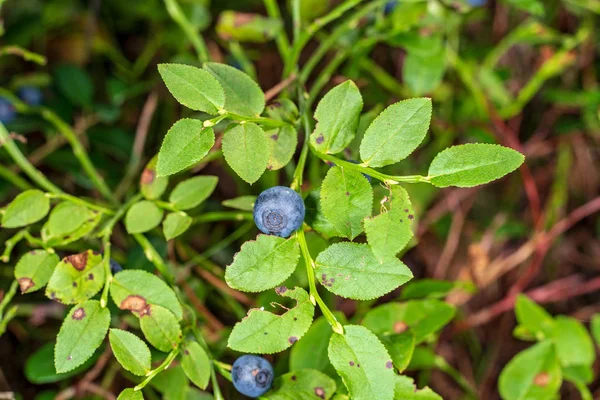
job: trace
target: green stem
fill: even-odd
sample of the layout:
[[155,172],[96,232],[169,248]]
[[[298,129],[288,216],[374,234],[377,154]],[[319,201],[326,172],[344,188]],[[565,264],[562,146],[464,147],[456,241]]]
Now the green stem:
[[18,305],[14,305],[7,311],[5,316],[4,317],[0,322],[0,336],[4,335],[3,334],[6,330],[8,324],[16,315],[16,313],[19,307]]
[[211,368],[211,379],[213,391],[213,395],[215,399],[216,400],[224,400],[224,398],[220,390],[218,383],[217,377],[214,368]]
[[362,164],[356,164],[343,160],[331,155],[313,151],[315,155],[323,160],[332,162],[336,165],[366,174],[383,182],[388,185],[392,185],[400,183],[430,183],[430,177],[418,175],[404,176],[394,176],[381,173],[371,168],[367,167]]
[[94,204],[77,197],[64,193],[57,194],[49,193],[48,192],[47,197],[54,199],[62,199],[85,207],[94,210],[98,211],[104,214],[110,215],[114,215],[115,213],[113,210]]
[[300,191],[303,181],[303,175],[304,171],[309,148],[309,135],[311,131],[310,126],[310,121],[307,113],[305,111],[302,116],[302,121],[304,126],[305,136],[303,145],[302,149],[297,166],[294,172],[293,179],[291,186],[290,186],[293,190]]
[[476,392],[468,381],[463,377],[461,373],[448,364],[445,359],[436,355],[434,363],[436,367],[454,379],[457,384],[465,391],[469,398],[474,399],[478,398]]
[[252,222],[247,222],[232,233],[208,249],[204,252],[195,256],[185,263],[183,267],[184,268],[190,267],[194,265],[199,265],[212,256],[228,246],[237,240],[249,231],[254,225]]
[[303,229],[297,230],[297,236],[305,262],[307,275],[309,283],[310,299],[313,304],[318,304],[324,317],[330,324],[334,332],[340,334],[344,333],[343,327],[337,320],[335,316],[321,298],[317,290],[316,286],[314,268],[315,270],[315,265],[308,248]]
[[27,231],[25,231],[24,234],[25,239],[31,244],[31,245],[40,247],[47,251],[51,253],[55,253],[55,252],[51,247],[47,247],[45,242],[42,240],[33,236]]
[[9,262],[11,253],[16,244],[24,238],[27,231],[27,228],[19,231],[14,235],[10,238],[5,241],[5,249],[1,257],[0,256],[0,261],[7,263]]
[[163,201],[157,200],[154,201],[154,202],[158,207],[163,209],[166,210],[177,213],[181,212],[181,210],[180,210],[171,203]]
[[210,60],[208,50],[202,36],[198,34],[197,30],[193,27],[184,14],[176,0],[164,0],[166,8],[171,18],[178,24],[190,41],[195,49],[200,62],[206,62]]
[[115,226],[118,222],[124,215],[131,206],[137,202],[143,197],[141,193],[139,193],[134,196],[128,200],[128,202],[121,207],[116,211],[111,219],[107,222],[97,236],[103,238],[107,236],[110,237]]
[[[290,44],[284,30],[282,29],[275,35],[275,41],[282,59],[286,59],[288,51]],[[279,6],[276,0],[263,0],[268,16],[275,19],[282,20]]]
[[22,58],[26,61],[30,61],[42,66],[46,65],[47,61],[46,57],[30,51],[21,47],[13,45],[8,45],[10,46],[5,46],[0,48],[0,57],[7,55],[14,55],[18,56]]
[[146,375],[146,379],[141,383],[134,387],[134,391],[138,391],[142,389],[159,373],[168,368],[179,352],[180,351],[179,346],[171,351],[163,362],[155,369],[151,371]]
[[14,161],[27,176],[41,188],[48,192],[59,194],[64,192],[60,188],[56,186],[46,178],[44,174],[43,174],[32,165],[22,153],[9,135],[2,123],[0,123],[0,142]]
[[251,122],[263,125],[269,127],[281,127],[291,125],[287,122],[264,117],[256,117],[246,116],[229,112],[223,111],[223,115],[227,118],[236,121]]
[[[34,188],[31,184],[14,172],[4,166],[0,165],[0,177],[6,180],[11,183],[15,186],[22,190],[28,190]],[[2,145],[0,142],[0,148]]]
[[253,216],[251,212],[239,211],[219,211],[217,212],[209,212],[198,216],[194,218],[193,224],[197,224],[210,222],[221,221],[237,221],[252,220]]
[[146,237],[142,234],[133,234],[133,236],[143,249],[146,257],[158,270],[169,285],[174,286],[175,284],[175,280],[168,267],[160,255],[154,247]]
[[342,50],[337,53],[332,60],[321,72],[311,88],[308,99],[306,103],[306,108],[310,109],[315,101],[320,92],[327,83],[331,81],[332,76],[338,68],[346,59],[351,53],[350,49],[345,49],[347,50]]
[[19,285],[17,280],[14,280],[11,285],[9,289],[5,294],[1,302],[0,303],[0,319],[2,319],[3,314],[4,310],[6,307],[10,302],[16,293],[17,289]]
[[42,108],[41,113],[42,117],[56,127],[56,128],[65,138],[70,144],[73,150],[74,155],[79,161],[82,167],[94,185],[104,197],[113,203],[117,203],[113,193],[92,163],[86,150],[79,140],[76,134],[68,124],[66,123],[52,111],[50,109]]
[[213,360],[213,363],[216,368],[221,375],[230,382],[232,382],[231,372],[232,366],[228,364],[220,362],[216,360]]

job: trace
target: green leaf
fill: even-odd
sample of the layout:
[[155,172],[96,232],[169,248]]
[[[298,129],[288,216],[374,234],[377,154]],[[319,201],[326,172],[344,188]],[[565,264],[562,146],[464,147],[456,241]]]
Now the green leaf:
[[393,398],[394,384],[394,373],[391,359],[385,347],[371,331],[364,327],[353,325],[345,325],[345,335],[334,334],[331,338],[328,351],[331,362],[344,382],[348,389],[350,396],[353,400],[388,400]]
[[413,354],[408,367],[406,367],[410,370],[430,370],[436,366],[436,355],[432,348],[423,346],[419,347],[415,347]]
[[280,316],[261,309],[251,309],[245,318],[234,326],[228,340],[228,347],[236,351],[259,354],[271,354],[283,351],[291,346],[307,332],[313,320],[314,306],[311,302],[307,293],[304,289],[297,287],[292,290],[281,287],[276,290],[279,295],[296,300],[297,304]]
[[453,319],[456,311],[454,307],[442,301],[431,299],[426,300],[416,300],[399,303],[395,302],[391,303],[387,303],[374,308],[367,313],[363,320],[363,325],[378,335],[389,333],[403,333],[408,327],[414,332],[416,344],[423,342],[428,336],[444,327],[449,322]]
[[151,380],[150,385],[158,390],[162,394],[161,399],[170,400],[187,400],[186,393],[189,393],[189,381],[182,368],[181,365],[176,365],[164,370]]
[[135,391],[135,390],[131,388],[127,388],[121,392],[117,398],[117,400],[144,400],[144,398],[141,390]]
[[50,202],[48,197],[41,190],[26,190],[18,195],[7,207],[2,217],[2,228],[14,228],[26,226],[36,222],[45,217],[49,211],[50,207]]
[[590,324],[590,328],[592,333],[592,335],[597,346],[600,346],[600,314],[594,314],[592,317]]
[[191,226],[193,219],[184,212],[174,212],[167,215],[163,222],[163,232],[166,240],[170,240],[182,234]]
[[240,250],[235,256],[232,264],[225,269],[225,279],[228,285],[234,289],[249,292],[260,292],[274,287],[281,283],[293,273],[300,257],[299,245],[295,236],[286,239],[272,235],[264,235],[260,234],[255,241],[248,241],[243,244]]
[[110,313],[108,308],[102,308],[99,301],[93,300],[88,300],[73,307],[65,319],[58,334],[55,349],[55,355],[54,362],[57,372],[61,373],[69,371],[82,364],[93,355],[94,351],[100,346],[106,335],[110,321]]
[[68,64],[64,64],[56,67],[54,81],[61,93],[73,104],[79,106],[88,107],[92,105],[94,88],[90,77],[85,70],[77,66]]
[[310,143],[318,152],[325,153],[335,154],[344,150],[352,141],[355,135],[363,105],[362,97],[358,88],[350,79],[330,90],[321,100],[316,109],[314,117],[318,121],[314,130],[310,136]]
[[386,347],[391,356],[393,364],[400,373],[408,367],[414,352],[416,343],[415,339],[415,335],[412,330],[407,328],[407,330],[399,334],[386,335],[378,336]]
[[405,376],[396,376],[395,379],[394,400],[442,400],[442,397],[429,388],[427,387],[421,389],[417,389],[412,378]]
[[338,236],[342,236],[325,216],[322,208],[320,194],[320,189],[312,190],[305,199],[306,214],[305,221],[308,225],[324,237],[328,238]]
[[81,253],[65,257],[57,264],[49,281],[45,292],[47,297],[65,304],[72,304],[84,301],[92,297],[103,287],[105,278],[105,271],[101,255],[90,250]]
[[40,289],[47,284],[52,274],[55,267],[59,262],[59,258],[56,254],[47,252],[43,250],[33,250],[23,255],[18,262],[15,267],[14,273],[20,287],[21,293],[29,293]]
[[453,282],[430,279],[421,279],[409,283],[403,287],[402,293],[400,298],[404,300],[424,298],[443,298],[453,290],[458,288],[466,291],[470,293],[474,293],[475,289],[473,284],[471,282],[463,281],[457,281]]
[[218,80],[210,73],[199,68],[187,65],[177,64],[159,64],[158,69],[160,74],[168,89],[179,103],[193,110],[202,111],[211,114],[215,114],[225,106],[225,93]]
[[262,398],[270,400],[308,400],[323,399],[328,400],[335,394],[336,388],[336,382],[328,376],[314,369],[301,369],[292,371],[281,376],[276,379],[271,390]]
[[213,129],[209,127],[205,128],[202,121],[185,118],[176,122],[168,131],[164,139],[158,155],[157,168],[157,172],[159,176],[171,175],[181,171],[199,162],[208,152],[213,146],[215,141],[215,137]]
[[327,219],[339,233],[351,240],[358,236],[362,231],[362,221],[367,217],[371,215],[373,198],[373,191],[371,186],[367,179],[359,172],[352,170],[348,170],[335,166],[329,170],[322,184],[320,195],[321,205],[324,215]]
[[282,29],[282,22],[278,19],[265,17],[259,14],[238,12],[234,11],[222,11],[219,15],[216,27],[216,31],[220,38],[226,41],[231,41],[260,43],[264,43],[273,39],[278,32]]
[[432,111],[431,98],[416,98],[395,103],[384,110],[370,125],[365,134],[360,146],[360,155],[364,163],[372,167],[380,167],[396,163],[404,159],[416,149],[425,137],[429,127]]
[[558,316],[555,320],[553,340],[555,344],[557,356],[560,362],[561,366],[566,367],[580,365],[586,365],[590,366],[594,363],[596,354],[592,340],[584,325],[576,319],[564,316]]
[[151,354],[147,345],[138,337],[134,334],[123,330],[112,328],[109,333],[109,340],[114,355],[123,368],[135,375],[142,376],[146,375],[151,369]]
[[85,371],[93,366],[100,355],[98,351],[90,358],[78,367],[65,373],[57,373],[54,364],[54,343],[49,342],[45,344],[26,360],[24,371],[25,376],[29,382],[40,385],[43,384],[58,382]]
[[431,183],[438,187],[454,186],[459,187],[471,187],[484,184],[500,178],[517,169],[524,162],[524,157],[521,153],[509,148],[493,144],[466,144],[448,148],[437,154],[430,166],[428,175]]
[[524,295],[518,295],[515,305],[515,312],[517,320],[530,334],[540,340],[547,338],[551,338],[554,334],[555,330],[555,323],[551,315],[549,314],[541,307]]
[[[333,332],[327,320],[322,316],[314,321],[310,328],[302,338],[294,345],[290,351],[289,370],[294,371],[305,369],[313,369],[325,372],[333,371],[327,353],[327,349],[331,336]],[[339,322],[343,324],[346,323],[346,317],[340,312],[335,312],[334,314]]]
[[143,200],[132,205],[127,212],[125,219],[125,225],[127,230],[130,234],[147,232],[159,225],[163,218],[163,210],[158,207],[153,201]]
[[543,17],[545,14],[545,10],[542,2],[538,0],[502,0],[506,3],[516,8],[529,13],[535,16],[539,17]]
[[156,276],[145,271],[141,270],[124,270],[114,275],[110,288],[110,292],[113,300],[120,309],[129,310],[138,314],[144,313],[148,305],[159,305],[169,310],[176,316],[179,321],[182,317],[182,311],[181,306],[174,292],[166,283]]
[[408,194],[405,189],[397,185],[393,185],[389,191],[389,195],[383,199],[387,201],[381,203],[382,211],[379,215],[364,220],[364,226],[368,242],[374,254],[380,262],[395,257],[408,243],[413,236],[413,230],[414,212]]
[[143,171],[140,178],[140,190],[143,196],[148,200],[152,200],[160,198],[168,186],[169,179],[165,176],[157,176],[156,167],[158,156],[156,154],[146,166]]
[[270,103],[266,108],[266,113],[270,118],[291,123],[293,125],[296,121],[298,117],[299,112],[298,108],[294,102],[289,99],[280,97]]
[[548,399],[554,398],[558,394],[562,381],[562,376],[560,367],[553,344],[548,341],[543,341],[523,351],[515,356],[506,366],[502,371],[499,378],[499,389],[501,397],[505,400]]
[[247,211],[253,211],[255,201],[256,201],[257,196],[246,195],[248,196],[241,196],[236,198],[224,200],[222,203],[223,206],[240,210]]
[[377,260],[368,245],[345,242],[333,244],[319,254],[316,260],[316,268],[315,273],[322,284],[330,291],[340,296],[358,300],[368,300],[383,296],[413,278],[411,270],[399,260],[394,258],[381,263]]
[[296,150],[298,140],[296,131],[292,125],[286,125],[277,129],[273,129],[265,132],[267,138],[270,146],[270,153],[267,165],[267,170],[278,170],[286,166],[292,158]]
[[199,205],[209,197],[215,189],[218,182],[218,177],[214,176],[196,176],[181,182],[174,188],[169,197],[169,202],[176,206],[178,209],[183,210],[191,209]]
[[143,311],[139,313],[141,330],[150,344],[159,350],[165,352],[169,352],[175,348],[180,342],[182,335],[181,329],[177,319],[173,313],[164,307],[149,304]]
[[224,157],[231,168],[245,181],[251,184],[257,181],[266,169],[269,159],[269,143],[264,132],[257,124],[247,122],[233,127],[225,132],[222,138],[222,148]]
[[87,208],[70,202],[62,202],[55,207],[50,214],[49,218],[42,228],[41,232],[41,236],[46,245],[51,246],[64,245],[78,240],[92,231],[101,220],[102,215],[96,211]]
[[415,52],[409,52],[405,58],[402,71],[403,82],[409,87],[414,95],[420,96],[431,92],[440,85],[446,69],[446,50],[444,45],[436,46],[436,51],[426,55]]
[[586,365],[574,365],[576,366],[565,367],[562,369],[564,378],[572,382],[577,382],[582,384],[587,385],[591,384],[594,379],[594,372],[592,366]]
[[185,344],[183,352],[181,364],[184,371],[187,376],[194,384],[203,389],[207,387],[210,379],[211,371],[211,362],[205,350],[200,345],[200,344],[194,341],[190,341]]
[[225,93],[225,102],[224,109],[230,112],[250,116],[257,116],[261,114],[265,106],[265,99],[263,91],[260,87],[250,76],[236,68],[220,63],[209,62],[204,64],[203,68],[212,74],[219,82]]

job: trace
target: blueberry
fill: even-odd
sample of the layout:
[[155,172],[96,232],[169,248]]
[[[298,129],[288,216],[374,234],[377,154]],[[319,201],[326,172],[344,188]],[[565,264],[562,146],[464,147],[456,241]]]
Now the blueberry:
[[38,106],[42,104],[43,96],[42,92],[38,87],[30,86],[24,86],[18,90],[18,94],[21,99],[26,103],[31,106]]
[[474,7],[478,7],[483,6],[486,4],[487,0],[467,0],[467,3],[472,6]]
[[110,259],[110,268],[111,272],[113,275],[123,270],[123,268],[119,263],[112,259]]
[[390,14],[396,7],[399,0],[390,0],[385,4],[384,13],[386,15]]
[[256,398],[267,392],[271,387],[274,375],[274,371],[269,361],[261,357],[252,355],[244,355],[237,359],[232,366],[231,375],[233,384],[237,391],[251,398]]
[[301,197],[293,190],[287,187],[279,186],[275,186],[264,191],[259,195],[254,205],[254,220],[256,225],[263,233],[276,235],[284,238],[289,236],[295,231],[301,227],[305,216],[305,206]]
[[0,97],[0,122],[4,124],[10,123],[14,120],[16,116],[16,112],[14,107],[5,97]]

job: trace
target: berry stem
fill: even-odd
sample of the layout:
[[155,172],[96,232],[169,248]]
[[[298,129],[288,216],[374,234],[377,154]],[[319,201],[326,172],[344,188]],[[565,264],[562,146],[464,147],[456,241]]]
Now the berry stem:
[[265,117],[256,117],[246,116],[234,113],[224,111],[222,115],[231,120],[245,122],[251,122],[259,124],[268,127],[281,127],[289,125],[289,122],[281,121]]
[[146,379],[141,383],[134,387],[134,391],[138,391],[142,389],[159,373],[168,368],[179,352],[179,346],[170,352],[166,358],[157,368],[153,370],[148,373]]
[[77,204],[83,206],[92,210],[98,211],[104,214],[110,215],[114,215],[116,213],[112,210],[89,202],[77,197],[64,193],[57,194],[53,193],[47,193],[46,196],[53,199],[60,199],[68,201],[72,203]]
[[303,229],[297,230],[297,236],[305,262],[307,275],[309,283],[309,288],[310,298],[313,305],[318,304],[324,316],[331,326],[334,332],[340,334],[344,334],[343,326],[339,323],[334,315],[321,298],[317,290],[316,286],[314,270],[315,268],[315,264],[310,254],[307,244]]

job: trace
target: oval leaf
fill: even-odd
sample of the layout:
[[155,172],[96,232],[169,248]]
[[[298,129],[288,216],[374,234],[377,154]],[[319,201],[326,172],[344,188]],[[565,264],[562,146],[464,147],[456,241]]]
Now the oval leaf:
[[226,131],[222,139],[222,144],[223,154],[230,167],[245,181],[251,184],[257,181],[266,169],[269,159],[269,144],[263,130],[257,125],[253,123],[244,123]]
[[19,194],[7,207],[2,217],[2,228],[14,228],[26,226],[36,222],[45,217],[49,211],[50,207],[50,202],[48,197],[41,190],[28,190]]
[[364,163],[372,167],[380,167],[396,163],[404,159],[414,151],[423,140],[428,130],[432,113],[432,103],[430,98],[416,98],[395,103],[384,110],[369,126],[360,145],[360,155]]
[[215,189],[218,182],[218,177],[214,176],[197,176],[181,182],[174,188],[169,197],[169,202],[176,206],[179,210],[186,210],[196,207],[209,197]]
[[182,311],[181,306],[174,292],[166,283],[156,276],[143,270],[124,270],[114,275],[110,288],[110,292],[113,300],[120,309],[129,310],[139,315],[144,312],[148,305],[159,305],[169,310],[176,316],[179,321],[182,317]]
[[260,292],[274,287],[281,283],[293,273],[300,257],[299,245],[295,236],[287,239],[271,235],[258,235],[256,241],[249,241],[244,244],[234,258],[233,263],[226,268],[225,277],[227,284],[234,289],[249,292]]
[[380,297],[410,280],[413,276],[411,270],[399,260],[394,258],[381,263],[377,260],[367,244],[343,242],[331,245],[324,251],[319,254],[316,260],[316,268],[315,272],[322,285],[332,292],[343,297],[360,300],[367,300]]
[[190,227],[192,222],[192,218],[183,212],[179,212],[175,213],[169,213],[166,217],[163,223],[163,232],[166,240],[170,240],[182,234]]
[[352,81],[348,80],[330,90],[322,99],[317,106],[314,117],[318,121],[315,129],[310,136],[310,144],[318,151],[324,153],[336,154],[344,150],[350,143],[353,139],[357,129],[361,111],[363,106],[362,97],[358,88]]
[[136,391],[131,388],[129,388],[122,391],[117,398],[117,400],[144,400],[144,398],[141,390]]
[[373,333],[363,326],[346,325],[344,335],[334,334],[329,343],[328,352],[331,362],[347,387],[351,398],[355,400],[388,400],[393,398],[394,386],[394,372],[391,358],[384,346]]
[[56,266],[46,289],[46,296],[53,300],[59,301],[64,304],[72,304],[84,301],[92,297],[103,287],[105,279],[105,271],[101,255],[90,250],[82,253],[68,256],[61,260]]
[[286,166],[292,158],[296,150],[298,140],[296,131],[292,125],[284,125],[286,126],[264,132],[270,145],[270,153],[267,168],[269,170],[278,170]]
[[431,183],[438,187],[454,186],[459,187],[471,187],[484,184],[500,178],[517,169],[524,161],[524,155],[512,149],[498,145],[490,144],[466,144],[448,148],[438,154],[431,163],[428,174]]
[[111,329],[109,335],[109,339],[112,350],[118,362],[128,371],[135,375],[142,376],[146,375],[151,369],[151,354],[149,348],[142,340],[132,333],[118,329]]
[[561,366],[565,367],[586,365],[584,366],[591,366],[595,360],[595,349],[591,338],[588,332],[582,323],[576,319],[564,316],[557,316],[555,322],[555,330],[553,339],[555,343],[557,355],[560,362]]
[[275,290],[279,295],[296,300],[296,306],[287,310],[283,315],[278,315],[259,309],[251,309],[243,320],[235,325],[228,339],[228,345],[231,349],[242,352],[261,354],[271,354],[283,351],[291,346],[306,333],[312,323],[314,312],[314,306],[311,302],[307,293],[304,289],[297,287],[292,290],[282,287]]
[[187,376],[194,384],[203,389],[205,389],[208,385],[211,373],[211,362],[205,350],[196,341],[190,341],[185,344],[181,364],[184,371]]
[[210,114],[217,114],[218,110],[223,108],[225,104],[225,94],[218,80],[213,77],[210,73],[199,68],[191,66],[178,64],[159,64],[158,69],[161,76],[167,87],[171,93],[179,103],[191,109],[206,112]]
[[129,208],[125,218],[125,225],[127,230],[130,234],[146,232],[158,226],[163,218],[163,210],[158,207],[154,202],[146,200],[142,200]]
[[301,400],[330,399],[335,393],[336,389],[336,385],[335,381],[323,373],[313,369],[302,369],[284,374],[275,380],[272,390],[262,397],[269,400],[290,400],[288,399]]
[[47,252],[43,250],[34,250],[23,255],[16,265],[14,273],[20,287],[21,293],[29,293],[38,290],[47,284],[52,274],[55,267],[59,262],[59,258],[56,254]]
[[359,172],[352,170],[348,170],[335,166],[329,170],[322,184],[320,192],[320,203],[325,217],[333,226],[337,232],[351,240],[358,236],[362,231],[362,221],[367,217],[371,215],[373,198],[373,191],[371,186],[367,179]]
[[230,112],[250,116],[257,116],[261,114],[265,106],[265,99],[264,94],[259,85],[245,73],[238,69],[225,64],[209,62],[204,64],[203,68],[213,75],[219,82],[225,93],[225,102],[224,109]]
[[96,211],[87,208],[83,206],[68,202],[63,202],[56,206],[52,211],[48,220],[42,228],[41,233],[42,238],[47,246],[64,245],[78,240],[92,231],[101,220],[102,215]]
[[182,333],[178,321],[171,311],[163,307],[155,305],[148,305],[143,312],[139,313],[141,329],[149,343],[160,351],[169,352],[176,348],[181,339]]
[[257,198],[256,196],[246,195],[248,196],[241,196],[236,198],[224,200],[222,203],[223,206],[240,210],[245,211],[253,211],[255,202]]
[[146,166],[143,171],[140,178],[140,191],[145,198],[151,200],[160,198],[168,186],[169,179],[164,176],[157,176],[156,167],[158,156],[156,154]]
[[181,119],[172,126],[167,133],[164,139],[158,155],[157,168],[157,172],[159,176],[172,175],[199,162],[208,152],[214,144],[215,138],[213,129],[209,127],[205,128],[202,121],[191,119]]
[[94,300],[90,300],[74,306],[65,319],[58,334],[55,349],[55,355],[54,364],[58,373],[70,371],[83,363],[92,356],[94,352],[100,345],[104,339],[110,323],[110,313],[108,308],[102,308],[99,301]]

